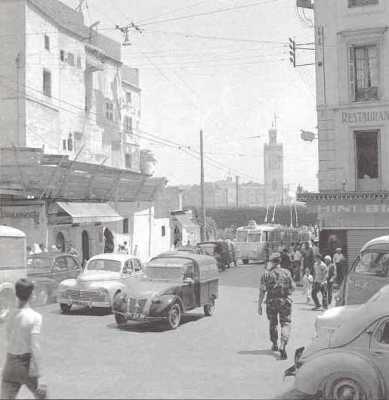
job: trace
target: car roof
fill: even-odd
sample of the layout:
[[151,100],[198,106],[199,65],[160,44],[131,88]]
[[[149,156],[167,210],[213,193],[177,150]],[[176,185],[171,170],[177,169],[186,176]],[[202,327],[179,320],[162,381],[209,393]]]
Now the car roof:
[[9,226],[4,225],[0,225],[0,237],[17,237],[22,238],[26,237],[25,233],[20,230],[17,229]]
[[[347,321],[340,326],[334,333],[333,342],[336,345],[342,345],[348,342],[357,336],[374,322],[378,319],[389,315],[388,302],[389,304],[389,285],[383,287],[365,303],[358,305],[353,305],[340,307],[339,309],[346,307],[347,311],[346,317]],[[331,310],[335,310],[339,307],[337,307]]]
[[194,254],[187,252],[176,252],[174,253],[170,253],[162,254],[152,258],[150,261],[154,260],[158,258],[173,258],[185,260],[191,260],[197,262],[200,266],[201,264],[216,263],[215,258],[207,255],[195,254]]
[[130,259],[137,259],[139,258],[133,255],[122,253],[102,253],[91,257],[88,261],[88,262],[95,259],[102,259],[109,260],[124,261]]
[[369,249],[369,250],[374,249],[381,250],[385,250],[385,249],[389,250],[389,235],[384,235],[386,236],[381,236],[373,239],[369,241],[363,245],[360,251],[361,253]]

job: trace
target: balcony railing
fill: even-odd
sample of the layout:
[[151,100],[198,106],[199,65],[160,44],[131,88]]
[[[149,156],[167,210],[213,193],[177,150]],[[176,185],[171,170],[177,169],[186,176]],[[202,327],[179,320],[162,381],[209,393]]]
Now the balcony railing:
[[309,203],[311,202],[334,201],[348,201],[371,200],[385,200],[389,199],[389,191],[366,192],[346,191],[324,191],[322,192],[307,192],[297,193],[297,201],[305,202]]

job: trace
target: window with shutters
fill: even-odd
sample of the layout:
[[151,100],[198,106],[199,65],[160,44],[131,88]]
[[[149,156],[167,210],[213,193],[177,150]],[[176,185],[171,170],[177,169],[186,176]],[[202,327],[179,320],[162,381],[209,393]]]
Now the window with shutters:
[[111,102],[106,102],[105,105],[105,115],[107,120],[112,121],[113,121],[113,103]]
[[354,7],[366,6],[371,5],[379,4],[379,0],[348,0],[348,6],[349,8]]
[[133,129],[132,122],[132,118],[127,116],[125,116],[124,119],[124,127],[125,131],[130,132],[132,132],[132,127]]
[[45,69],[43,71],[43,94],[48,97],[51,97],[51,72]]
[[366,46],[354,46],[349,48],[349,66],[350,70],[349,72],[351,93],[353,101],[364,101],[378,99],[378,88],[379,84],[378,79],[378,50],[376,45],[368,45]]
[[126,153],[125,156],[125,168],[130,169],[132,166],[132,157],[130,153]]
[[50,50],[50,37],[48,35],[44,35],[44,46],[46,50]]

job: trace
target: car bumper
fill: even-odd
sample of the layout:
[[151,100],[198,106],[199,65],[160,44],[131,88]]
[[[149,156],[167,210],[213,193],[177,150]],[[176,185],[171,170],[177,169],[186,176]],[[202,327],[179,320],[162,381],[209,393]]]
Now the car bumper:
[[139,313],[125,313],[113,310],[115,314],[117,314],[122,315],[126,320],[131,321],[144,322],[159,321],[163,321],[167,319],[167,316],[151,316]]
[[64,298],[62,298],[58,297],[57,302],[61,304],[66,304],[71,306],[74,305],[85,306],[91,308],[109,308],[112,306],[111,305],[110,301],[99,301],[79,300],[75,300]]

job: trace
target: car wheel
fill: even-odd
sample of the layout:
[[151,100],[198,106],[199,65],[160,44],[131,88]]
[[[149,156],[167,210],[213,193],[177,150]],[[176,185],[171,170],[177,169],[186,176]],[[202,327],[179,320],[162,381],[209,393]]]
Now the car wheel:
[[362,386],[358,382],[353,379],[349,378],[341,378],[329,383],[326,387],[325,395],[325,399],[332,400],[367,400],[366,394]]
[[116,313],[115,314],[115,320],[118,326],[121,327],[125,326],[127,324],[127,320],[122,314]]
[[7,288],[7,289],[2,290],[0,293],[0,321],[5,320],[8,316],[10,312],[12,305],[15,301],[15,297],[13,292],[12,290]]
[[41,288],[34,289],[32,296],[32,300],[31,301],[34,306],[39,306],[46,305],[48,302],[49,297],[47,289],[45,287],[41,287]]
[[181,321],[181,309],[179,305],[180,304],[175,303],[169,310],[168,313],[167,322],[170,329],[176,329],[179,325]]
[[61,312],[64,314],[69,313],[71,309],[72,306],[68,304],[62,303],[60,305]]
[[247,265],[249,261],[248,259],[243,259],[242,261],[244,265]]
[[212,302],[208,304],[204,305],[204,314],[207,316],[212,316],[215,310],[215,300],[212,300]]

